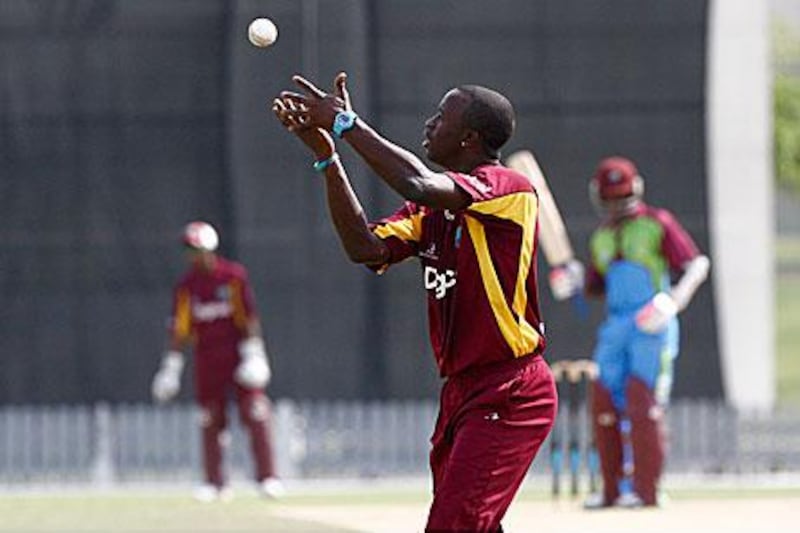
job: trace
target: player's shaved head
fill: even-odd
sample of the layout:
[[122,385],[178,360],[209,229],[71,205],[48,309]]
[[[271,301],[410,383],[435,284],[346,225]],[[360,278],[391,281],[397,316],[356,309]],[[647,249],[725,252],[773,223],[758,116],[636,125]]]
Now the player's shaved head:
[[470,99],[464,111],[463,118],[466,126],[478,133],[488,154],[494,157],[499,157],[499,150],[509,139],[513,133],[515,125],[515,113],[511,102],[504,96],[498,92],[482,86],[473,85],[458,86],[458,90]]

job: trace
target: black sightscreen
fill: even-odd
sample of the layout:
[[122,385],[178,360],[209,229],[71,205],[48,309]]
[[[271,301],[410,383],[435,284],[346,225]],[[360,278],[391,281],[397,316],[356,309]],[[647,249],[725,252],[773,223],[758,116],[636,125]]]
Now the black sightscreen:
[[[527,0],[237,1],[215,0],[69,0],[0,2],[0,259],[3,304],[0,313],[0,403],[145,401],[163,344],[171,288],[184,265],[178,238],[182,225],[192,219],[207,219],[220,229],[223,253],[247,264],[255,288],[275,372],[272,396],[299,398],[433,398],[438,380],[429,352],[421,274],[414,263],[397,266],[381,278],[347,262],[328,220],[322,186],[302,145],[283,132],[268,111],[270,99],[299,71],[328,87],[338,69],[348,70],[357,111],[387,136],[419,153],[423,122],[448,88],[465,83],[485,84],[505,92],[517,106],[518,131],[506,153],[521,147],[534,148],[551,182],[581,258],[586,259],[585,242],[597,219],[586,195],[587,179],[600,157],[620,152],[635,159],[647,181],[647,199],[675,212],[704,250],[709,251],[705,174],[704,101],[706,2],[682,0],[672,2]],[[710,282],[684,315],[683,348],[677,371],[677,396],[720,396],[721,382]],[[578,320],[567,305],[554,303],[541,283],[552,359],[589,357],[601,311],[596,305],[588,322]],[[376,217],[392,211],[400,199],[374,178],[346,146],[342,155],[369,215]],[[247,22],[264,14],[278,22],[279,39],[271,49],[254,49],[245,39]],[[182,399],[191,398],[191,380],[186,376]]]

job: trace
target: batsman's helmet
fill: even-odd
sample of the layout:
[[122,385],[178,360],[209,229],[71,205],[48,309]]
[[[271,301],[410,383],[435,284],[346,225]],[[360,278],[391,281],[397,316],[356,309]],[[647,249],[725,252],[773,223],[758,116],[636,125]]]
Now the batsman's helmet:
[[183,234],[183,243],[187,246],[197,250],[212,252],[217,249],[219,242],[218,234],[214,228],[208,223],[200,221],[195,221],[186,225]]
[[598,165],[589,183],[589,191],[591,199],[596,206],[605,209],[624,210],[636,204],[642,198],[644,191],[644,183],[634,163],[627,158],[617,156],[604,159]]

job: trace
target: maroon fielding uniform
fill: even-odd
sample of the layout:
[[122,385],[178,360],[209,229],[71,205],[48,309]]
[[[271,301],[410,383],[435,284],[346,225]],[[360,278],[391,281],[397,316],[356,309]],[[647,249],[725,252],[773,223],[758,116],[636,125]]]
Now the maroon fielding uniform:
[[469,206],[458,213],[407,202],[393,215],[374,224],[372,230],[390,249],[390,260],[378,271],[412,256],[420,258],[424,285],[428,293],[429,334],[440,375],[445,378],[430,457],[434,497],[425,531],[496,531],[538,450],[551,429],[556,413],[557,399],[552,375],[542,356],[545,343],[538,302],[536,258],[538,197],[526,177],[502,166],[486,165],[476,168],[471,175],[447,173],[473,200]]
[[250,435],[257,482],[274,476],[270,432],[270,402],[261,389],[246,389],[234,381],[234,372],[240,361],[238,349],[239,342],[246,338],[248,321],[256,316],[255,305],[246,270],[241,264],[216,256],[214,268],[210,273],[194,267],[182,277],[174,291],[171,325],[175,337],[181,341],[190,337],[193,341],[197,400],[202,409],[203,447],[206,482],[219,487],[225,486],[222,464],[221,434],[227,426],[226,406],[229,393],[235,394],[240,417]]

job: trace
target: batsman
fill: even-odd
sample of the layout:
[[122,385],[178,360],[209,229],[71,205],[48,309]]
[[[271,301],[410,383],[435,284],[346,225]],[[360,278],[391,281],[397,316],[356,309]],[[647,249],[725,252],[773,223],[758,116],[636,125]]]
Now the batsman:
[[607,316],[599,328],[593,358],[598,366],[599,376],[594,385],[592,413],[603,482],[603,493],[591,495],[585,503],[586,508],[617,506],[634,507],[658,505],[658,487],[665,456],[664,410],[668,402],[673,378],[673,361],[678,354],[679,328],[677,316],[688,304],[709,273],[710,262],[670,212],[646,204],[643,200],[644,182],[634,163],[625,157],[610,157],[601,161],[591,179],[589,188],[592,201],[605,218],[590,238],[590,262],[584,278],[583,267],[576,261],[552,270],[548,279],[555,299],[565,300],[585,289],[587,295],[605,297]]

